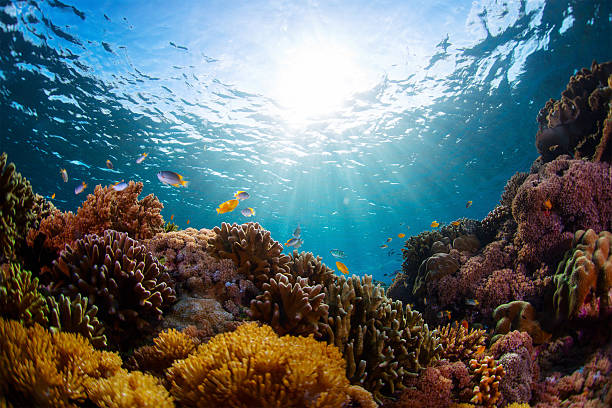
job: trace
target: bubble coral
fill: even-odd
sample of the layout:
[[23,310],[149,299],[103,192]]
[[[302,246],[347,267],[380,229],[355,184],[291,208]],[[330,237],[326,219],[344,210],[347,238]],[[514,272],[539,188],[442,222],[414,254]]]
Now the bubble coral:
[[66,281],[56,289],[71,297],[81,294],[99,308],[98,318],[106,325],[111,344],[122,344],[134,339],[133,334],[149,326],[149,322],[161,319],[163,308],[176,300],[170,279],[163,266],[143,246],[123,233],[107,230],[103,236],[91,235],[76,241],[74,248],[67,246],[53,266],[56,279]]
[[183,332],[173,329],[168,329],[158,334],[154,341],[154,345],[149,345],[138,348],[133,355],[134,366],[141,370],[161,374],[166,369],[172,365],[175,361],[187,358],[196,348],[197,341]]
[[12,163],[7,164],[7,156],[5,152],[0,155],[0,256],[8,260],[14,259],[14,254],[20,240],[25,237],[29,227],[35,221],[34,204],[34,196],[29,181],[16,172],[16,166]]
[[44,247],[58,251],[64,249],[64,244],[72,244],[75,240],[83,237],[87,234],[101,234],[108,229],[125,232],[133,239],[141,240],[153,237],[157,233],[163,231],[163,220],[161,213],[163,206],[159,200],[151,193],[139,201],[138,197],[143,190],[143,183],[130,181],[127,187],[121,191],[114,190],[112,186],[103,187],[99,184],[95,188],[93,194],[89,194],[75,215],[71,212],[63,213],[59,211],[55,211],[49,216],[41,221],[39,228],[28,231],[28,244],[32,245],[41,233],[45,236]]
[[325,296],[322,285],[309,285],[308,278],[288,276],[278,273],[275,278],[271,278],[268,282],[262,285],[263,293],[251,301],[250,314],[252,318],[268,324],[280,335],[288,334],[301,335],[315,334],[319,338],[321,334],[319,323],[327,320],[329,306],[323,303]]
[[[574,231],[591,228],[597,233],[604,230],[612,230],[612,179],[610,165],[606,163],[596,163],[579,160],[569,160],[566,156],[562,156],[543,166],[537,174],[531,174],[519,189],[512,206],[513,215],[518,224],[518,228],[514,242],[519,251],[518,260],[534,267],[538,267],[542,261],[556,264],[562,257],[563,253],[571,248]],[[551,211],[546,211],[544,204],[548,199],[551,204]]]
[[106,348],[107,344],[107,340],[104,334],[105,329],[96,316],[98,309],[95,305],[88,304],[88,298],[83,298],[79,292],[72,300],[62,294],[59,295],[57,300],[52,297],[47,297],[47,303],[49,307],[49,329],[53,332],[64,332],[77,333],[83,336],[96,348]]
[[27,326],[37,323],[47,325],[47,315],[48,309],[45,298],[38,290],[38,279],[32,277],[31,272],[22,269],[20,265],[16,264],[4,264],[0,266],[0,316],[5,318],[17,320]]
[[461,361],[467,364],[469,361],[485,351],[487,338],[486,331],[481,329],[467,328],[464,325],[455,323],[450,325],[450,323],[445,326],[436,328],[439,343],[442,347],[439,356],[440,359],[446,359],[452,362]]
[[367,275],[362,278],[355,276],[349,278],[339,277],[325,287],[325,302],[329,307],[329,316],[324,339],[339,348],[347,362],[347,376],[352,383],[361,385],[373,394],[376,401],[381,402],[383,395],[389,395],[404,387],[405,380],[416,375],[436,357],[440,347],[419,312],[414,311],[400,301],[393,301],[385,296],[383,288],[373,284],[372,277]]
[[606,316],[612,313],[612,253],[611,249],[612,241],[612,233],[605,231],[596,234],[594,230],[590,229],[586,231],[581,230],[577,231],[574,237],[571,250],[567,252],[564,258],[559,264],[554,280],[556,288],[553,299],[555,312],[558,319],[597,318]]
[[264,229],[257,223],[247,223],[243,225],[222,223],[221,227],[215,227],[213,230],[216,235],[208,240],[207,250],[214,257],[220,259],[231,259],[236,267],[238,273],[243,275],[248,279],[252,281],[259,287],[268,281],[278,273],[289,275],[290,257],[281,253],[283,249],[281,244],[271,238],[270,232]]
[[345,364],[337,348],[315,340],[311,337],[277,336],[269,326],[258,327],[256,323],[245,323],[234,332],[217,335],[207,343],[199,346],[196,352],[183,360],[176,361],[167,371],[167,378],[171,384],[171,393],[180,404],[189,407],[217,407],[221,406],[244,407],[340,407],[346,400],[349,383],[345,376]]
[[120,369],[121,360],[118,354],[99,351],[92,348],[88,341],[81,336],[70,333],[51,333],[38,324],[27,328],[17,322],[0,318],[0,393],[10,402],[18,406],[38,406],[75,407],[86,400],[86,386],[90,381],[111,376]]
[[484,356],[481,360],[472,359],[469,366],[473,375],[477,378],[478,384],[474,387],[473,392],[474,394],[470,402],[487,406],[493,406],[500,397],[499,386],[500,380],[504,377],[505,373],[504,368],[496,362],[494,358],[490,356]]
[[175,406],[172,398],[166,389],[162,386],[157,378],[137,371],[133,372],[129,372],[121,370],[111,377],[91,382],[87,388],[87,394],[91,401],[99,407],[104,408],[123,408],[140,407],[144,408],[149,407],[171,408]]

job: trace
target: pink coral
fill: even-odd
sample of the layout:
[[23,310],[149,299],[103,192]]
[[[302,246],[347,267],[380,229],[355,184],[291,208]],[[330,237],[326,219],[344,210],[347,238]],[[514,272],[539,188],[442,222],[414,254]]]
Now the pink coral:
[[[589,162],[580,160],[572,160],[565,156],[561,156],[553,161],[542,166],[537,174],[531,174],[519,189],[512,205],[513,216],[518,223],[518,228],[514,243],[519,249],[519,260],[537,267],[542,259],[547,262],[557,262],[565,251],[570,249],[575,230],[592,228],[597,232],[612,229],[612,183],[603,182],[610,179],[610,164]],[[549,199],[552,207],[549,211],[543,204]]]
[[534,294],[535,290],[534,283],[525,275],[523,266],[519,266],[517,270],[509,269],[503,269],[495,270],[490,276],[486,278],[480,290],[475,293],[475,297],[480,301],[482,313],[488,315],[498,306],[513,300],[522,300]]

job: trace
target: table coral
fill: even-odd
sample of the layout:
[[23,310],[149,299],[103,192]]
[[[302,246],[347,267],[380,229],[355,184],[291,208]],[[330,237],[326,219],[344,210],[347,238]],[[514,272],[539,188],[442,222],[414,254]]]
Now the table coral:
[[95,348],[106,348],[107,344],[107,340],[104,334],[105,329],[102,323],[96,317],[98,310],[97,306],[89,304],[88,298],[83,298],[79,293],[72,299],[61,294],[56,299],[52,297],[47,297],[47,303],[49,307],[49,329],[53,332],[63,332],[78,333],[87,339]]
[[234,332],[217,335],[207,343],[199,346],[196,352],[185,359],[177,361],[167,371],[167,377],[171,385],[171,393],[183,406],[214,407],[222,406],[243,407],[340,407],[346,400],[349,383],[345,375],[345,364],[338,349],[309,337],[278,336],[269,326],[258,327],[256,323],[245,323]]
[[254,319],[268,324],[280,335],[288,334],[301,335],[315,334],[317,338],[321,336],[320,322],[326,322],[328,315],[328,305],[323,303],[325,295],[322,284],[310,285],[308,278],[288,276],[279,273],[262,286],[263,293],[251,301],[250,315]]
[[87,386],[87,394],[90,400],[99,407],[104,408],[130,408],[134,407],[145,408],[149,407],[154,408],[171,408],[175,406],[172,398],[167,391],[160,383],[158,379],[150,375],[139,372],[128,372],[124,370],[120,370],[111,377],[89,382]]
[[37,323],[29,329],[17,322],[0,318],[0,393],[17,406],[38,406],[75,407],[87,399],[85,385],[90,381],[111,376],[120,369],[121,359],[117,354],[97,351],[83,337],[70,333],[60,333],[52,334]]
[[7,164],[7,155],[3,152],[0,156],[0,257],[9,260],[14,259],[14,254],[20,241],[25,237],[29,227],[35,222],[36,215],[34,211],[35,203],[35,198],[31,188],[30,182],[18,173],[14,164],[12,163]]
[[455,322],[454,324],[448,324],[443,327],[436,328],[439,343],[442,347],[439,356],[440,359],[446,359],[452,362],[461,361],[467,364],[471,359],[475,358],[478,354],[482,354],[485,350],[487,338],[486,331],[481,329],[467,328],[462,325]]
[[325,287],[325,302],[329,307],[328,327],[324,336],[325,340],[339,348],[347,362],[347,376],[352,383],[361,385],[373,394],[379,403],[384,395],[388,395],[404,387],[404,382],[409,378],[416,375],[434,359],[441,348],[423,320],[421,314],[403,305],[401,301],[393,301],[386,296],[382,287],[373,285],[372,277],[367,275],[362,278],[355,276],[349,278],[339,277]]
[[581,230],[577,231],[574,237],[571,250],[567,252],[564,258],[560,263],[554,278],[556,288],[553,301],[556,315],[558,319],[597,318],[612,314],[612,253],[611,249],[612,241],[612,233],[605,231],[596,234],[594,230],[590,229],[586,231]]
[[31,272],[24,270],[17,264],[2,264],[0,267],[0,315],[4,318],[17,320],[28,326],[37,323],[47,325],[47,320],[48,307],[45,298],[38,290],[38,278],[33,278]]
[[213,230],[216,235],[208,240],[207,250],[214,257],[220,259],[231,259],[236,267],[238,272],[255,283],[258,288],[278,273],[289,275],[291,257],[282,254],[283,246],[271,238],[270,232],[264,229],[257,223],[247,223],[243,225],[222,223],[221,227],[215,227]]
[[584,68],[571,77],[566,89],[562,92],[561,99],[557,101],[550,99],[540,111],[537,118],[539,125],[539,129],[536,135],[536,146],[544,161],[550,161],[562,154],[570,154],[579,159],[583,158],[606,161],[610,162],[612,149],[608,140],[602,137],[603,123],[611,110],[609,103],[612,98],[612,92],[610,86],[606,87],[612,74],[612,61],[600,64],[593,62],[590,70]]
[[[605,182],[611,180],[610,165],[606,163],[596,163],[579,160],[571,160],[566,156],[562,156],[545,165],[535,174],[531,174],[521,186],[513,202],[512,213],[518,224],[518,228],[514,241],[519,251],[519,261],[534,267],[539,266],[542,261],[556,264],[562,257],[564,252],[570,249],[574,232],[581,229],[593,229],[597,233],[604,230],[612,230],[612,182]],[[553,207],[548,211],[543,205],[548,199]]]
[[61,283],[56,290],[69,296],[73,297],[80,293],[99,309],[98,317],[106,326],[110,344],[119,345],[134,339],[138,332],[149,326],[149,322],[161,319],[163,308],[175,301],[175,295],[171,281],[163,266],[143,246],[123,233],[107,230],[103,236],[91,235],[76,241],[74,248],[67,246],[53,266],[56,280]]

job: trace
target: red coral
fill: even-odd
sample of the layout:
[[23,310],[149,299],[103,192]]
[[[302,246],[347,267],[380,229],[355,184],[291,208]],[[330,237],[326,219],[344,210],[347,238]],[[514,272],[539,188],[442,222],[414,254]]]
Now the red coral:
[[[611,169],[609,164],[588,162],[580,160],[570,160],[566,156],[562,156],[543,166],[537,174],[531,174],[519,189],[512,206],[513,215],[518,224],[518,229],[515,239],[515,244],[519,249],[519,260],[535,267],[539,266],[542,259],[548,263],[556,263],[566,250],[570,249],[575,230],[592,228],[597,232],[612,229],[612,183],[607,183],[603,180],[609,180]],[[548,199],[553,207],[548,211],[544,205]]]
[[450,406],[452,402],[451,397],[451,392],[453,388],[453,381],[445,376],[435,367],[428,367],[417,377],[408,381],[408,387],[401,395],[400,399],[390,407],[397,408],[444,408]]

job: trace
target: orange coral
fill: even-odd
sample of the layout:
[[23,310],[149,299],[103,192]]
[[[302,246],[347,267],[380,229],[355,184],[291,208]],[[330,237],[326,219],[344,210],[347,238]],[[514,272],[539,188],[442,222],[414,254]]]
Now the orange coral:
[[461,325],[456,324],[452,325],[450,323],[445,326],[437,328],[439,338],[439,342],[442,346],[442,350],[440,354],[441,359],[447,359],[452,362],[459,361],[468,362],[478,354],[484,352],[486,341],[486,331],[481,329],[469,329]]
[[86,399],[85,384],[91,380],[110,376],[119,370],[121,365],[121,358],[115,353],[96,351],[83,337],[70,333],[60,333],[52,334],[39,325],[27,328],[15,321],[8,321],[0,318],[0,394],[4,395],[8,402],[24,405],[71,407]]
[[83,237],[87,234],[102,234],[104,230],[111,229],[121,232],[127,232],[130,237],[139,240],[153,237],[157,233],[163,231],[163,219],[161,215],[162,204],[152,193],[138,201],[138,195],[142,192],[143,186],[142,182],[135,183],[131,181],[123,191],[116,191],[110,186],[104,187],[97,185],[93,193],[88,195],[86,200],[78,210],[76,215],[70,212],[64,213],[56,210],[49,216],[41,221],[38,230],[30,230],[27,237],[28,245],[32,246],[40,233],[45,235],[44,246],[49,249],[62,250],[66,244],[70,244],[76,240]]
[[269,326],[258,327],[255,323],[246,323],[233,332],[217,335],[206,344],[201,345],[196,352],[187,358],[176,362],[167,371],[167,377],[172,385],[171,392],[178,402],[190,407],[217,407],[221,406],[242,407],[339,407],[346,401],[349,383],[345,375],[344,361],[338,349],[309,337],[277,336]]
[[184,359],[195,350],[197,345],[194,339],[187,335],[174,329],[170,329],[162,332],[155,338],[153,346],[144,346],[138,349],[134,353],[134,358],[138,368],[143,370],[155,372],[159,373],[172,365],[177,360]]
[[120,370],[116,374],[109,378],[92,381],[87,384],[87,394],[93,403],[102,408],[124,408],[139,407],[143,408],[150,407],[170,408],[174,406],[173,400],[166,389],[160,384],[158,379],[150,375],[139,372],[128,372],[124,370]]
[[488,407],[494,405],[501,395],[499,391],[499,383],[505,374],[505,372],[502,366],[497,364],[494,358],[490,356],[486,356],[479,361],[475,359],[470,360],[470,369],[475,376],[480,376],[479,384],[475,386],[473,392],[474,394],[471,400],[472,403],[481,404]]

